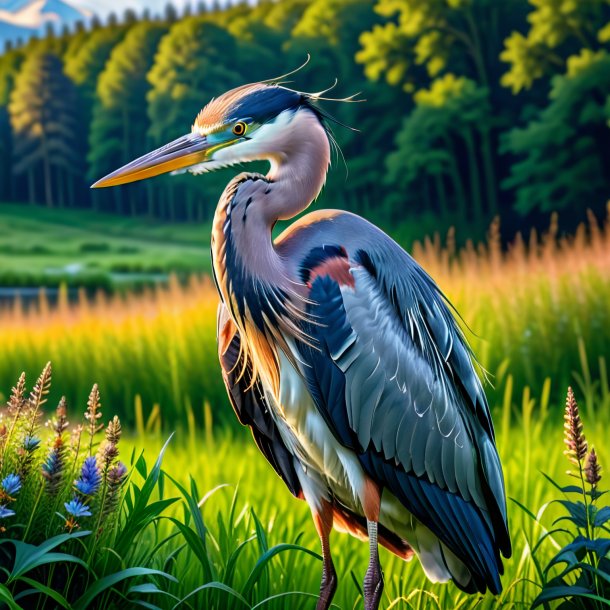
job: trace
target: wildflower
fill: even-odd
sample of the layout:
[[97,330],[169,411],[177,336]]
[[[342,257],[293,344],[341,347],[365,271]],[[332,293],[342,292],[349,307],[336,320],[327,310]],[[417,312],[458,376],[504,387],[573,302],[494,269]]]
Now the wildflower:
[[566,401],[566,405],[564,417],[564,442],[567,448],[564,452],[567,457],[577,467],[587,454],[587,443],[583,431],[583,425],[579,413],[578,405],[571,387],[569,386]]
[[61,486],[66,457],[66,449],[64,441],[64,432],[68,425],[67,418],[67,413],[65,397],[62,397],[57,407],[55,418],[47,422],[47,426],[52,428],[55,432],[55,437],[45,462],[42,466],[42,473],[47,483],[47,490],[50,494],[54,494],[58,492]]
[[14,511],[5,507],[4,505],[0,505],[0,518],[5,518],[10,517],[15,515]]
[[114,485],[120,485],[123,481],[127,472],[127,468],[122,462],[118,462],[115,466],[110,469],[107,476],[109,486]]
[[74,518],[91,516],[91,511],[90,513],[89,507],[76,497],[73,497],[70,502],[64,503],[65,508],[68,513]]
[[106,438],[110,444],[111,443],[115,445],[119,442],[121,434],[121,426],[119,418],[115,415],[111,421],[110,421],[106,430]]
[[117,507],[120,497],[120,490],[126,478],[127,470],[126,466],[120,461],[108,470],[106,477],[107,487],[107,491],[102,510],[102,515],[105,517],[112,513]]
[[62,438],[57,438],[45,461],[42,466],[42,473],[47,483],[47,489],[50,494],[54,494],[58,492],[61,484],[65,461],[65,449]]
[[85,413],[85,418],[89,423],[88,427],[90,438],[90,450],[91,450],[94,435],[103,428],[103,424],[98,424],[97,422],[102,416],[99,390],[97,384],[94,384],[90,393],[87,404],[87,409]]
[[66,398],[62,396],[56,409],[55,417],[47,422],[47,426],[51,428],[55,431],[56,435],[61,436],[68,426],[69,422],[67,420]]
[[86,458],[81,470],[81,476],[75,483],[76,488],[82,495],[93,495],[100,487],[101,477],[95,456],[91,456]]
[[119,417],[115,416],[109,423],[105,433],[106,439],[102,446],[98,449],[98,456],[103,472],[107,472],[108,470],[119,455],[119,450],[117,446],[121,435],[121,426]]
[[0,485],[4,492],[10,496],[17,494],[21,488],[21,482],[20,478],[17,474],[11,473],[4,478],[0,483]]
[[595,488],[601,479],[601,467],[599,464],[596,452],[595,452],[594,448],[591,448],[584,471],[586,479],[591,486]]
[[8,413],[15,419],[19,416],[25,403],[24,397],[25,389],[25,373],[22,372],[16,385],[12,389],[10,397],[8,401]]
[[39,445],[41,441],[40,438],[30,435],[26,435],[23,442],[23,447],[26,451],[31,452],[35,450]]

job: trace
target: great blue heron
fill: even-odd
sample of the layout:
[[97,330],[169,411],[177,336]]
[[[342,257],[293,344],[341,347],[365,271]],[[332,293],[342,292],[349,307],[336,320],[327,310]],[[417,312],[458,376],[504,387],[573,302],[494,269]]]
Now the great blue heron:
[[196,118],[191,132],[109,174],[93,186],[113,186],[181,169],[197,174],[253,160],[269,160],[268,174],[241,173],[228,184],[215,211],[211,243],[214,276],[221,300],[218,312],[218,347],[225,383],[238,419],[250,428],[260,450],[294,495],[308,502],[321,541],[323,564],[318,610],[329,608],[338,582],[328,541],[332,527],[369,540],[371,555],[363,587],[366,610],[378,609],[383,585],[377,542],[405,560],[417,554],[427,576],[434,581],[452,581],[465,592],[501,592],[502,557],[511,555],[503,477],[486,398],[472,362],[470,349],[441,291],[421,267],[385,233],[359,216],[339,210],[318,211],[302,217],[273,241],[272,230],[277,220],[291,219],[307,208],[322,190],[329,166],[331,137],[326,114],[319,106],[318,96],[302,93],[271,82],[238,87],[209,102]]

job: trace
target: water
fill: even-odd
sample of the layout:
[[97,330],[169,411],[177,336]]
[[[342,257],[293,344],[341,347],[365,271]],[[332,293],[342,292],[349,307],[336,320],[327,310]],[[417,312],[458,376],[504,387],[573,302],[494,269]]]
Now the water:
[[[38,302],[43,291],[49,306],[55,306],[59,300],[60,288],[56,286],[47,287],[31,286],[0,286],[0,307],[6,307],[12,305],[18,298],[25,308]],[[153,284],[166,284],[169,278],[168,274],[156,273],[114,273],[110,275],[113,286],[121,289]],[[76,302],[79,297],[79,287],[70,287],[65,289],[65,293],[69,302]],[[93,295],[95,291],[94,287],[85,291],[86,295]]]

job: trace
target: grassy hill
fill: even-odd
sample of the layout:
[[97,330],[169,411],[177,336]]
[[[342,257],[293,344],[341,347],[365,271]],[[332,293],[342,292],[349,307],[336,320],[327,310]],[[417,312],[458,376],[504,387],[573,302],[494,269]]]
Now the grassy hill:
[[109,289],[162,280],[169,273],[187,274],[210,270],[209,243],[209,226],[198,224],[167,224],[157,220],[130,219],[84,210],[58,210],[19,205],[3,204],[0,208],[0,267],[0,286],[56,286],[63,282],[71,286],[105,287]]

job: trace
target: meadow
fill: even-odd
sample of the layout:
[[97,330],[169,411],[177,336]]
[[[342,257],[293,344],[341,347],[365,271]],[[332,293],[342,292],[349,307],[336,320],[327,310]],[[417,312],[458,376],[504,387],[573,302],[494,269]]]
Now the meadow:
[[[568,384],[573,384],[589,405],[601,380],[606,380],[606,356],[610,338],[610,227],[607,220],[602,226],[593,218],[576,228],[573,236],[557,236],[556,218],[545,233],[516,237],[506,252],[501,249],[497,225],[492,225],[487,242],[455,248],[455,234],[414,243],[412,253],[433,277],[463,318],[465,330],[479,361],[489,375],[488,395],[492,406],[501,404],[506,387],[519,396],[527,386],[539,399],[547,377],[551,399],[559,403]],[[194,275],[184,283],[173,277],[166,285],[110,296],[100,293],[92,300],[83,290],[75,302],[68,298],[67,289],[60,292],[58,304],[51,306],[43,291],[37,302],[26,306],[16,300],[0,312],[2,355],[0,359],[0,388],[9,388],[22,370],[36,376],[48,360],[53,360],[57,384],[65,394],[69,404],[83,404],[93,380],[103,388],[107,403],[130,426],[138,419],[164,419],[167,430],[211,418],[217,424],[234,424],[219,373],[215,344],[217,295],[209,277]],[[51,401],[60,399],[56,389]]]
[[[47,360],[53,361],[53,385],[48,404],[53,405],[65,394],[71,414],[83,410],[92,382],[100,384],[105,417],[118,412],[125,428],[120,455],[135,462],[143,449],[149,468],[134,468],[131,481],[141,491],[151,465],[172,431],[177,431],[165,451],[160,479],[151,500],[168,500],[141,533],[130,553],[146,560],[146,567],[172,573],[164,597],[143,583],[125,592],[126,600],[140,592],[145,607],[311,609],[320,580],[319,546],[306,504],[292,498],[252,443],[246,430],[238,426],[228,405],[216,361],[215,331],[216,295],[209,278],[193,275],[186,284],[173,277],[169,284],[132,293],[88,297],[83,290],[75,302],[62,290],[57,305],[50,305],[43,292],[37,302],[26,307],[17,302],[0,311],[0,388],[6,395],[22,369],[33,379]],[[571,383],[581,406],[587,439],[597,450],[602,467],[608,463],[607,426],[610,419],[610,394],[606,364],[610,332],[610,223],[598,224],[592,217],[570,237],[558,236],[554,219],[545,235],[517,236],[506,252],[500,246],[497,224],[491,227],[487,243],[456,248],[454,234],[414,244],[413,255],[433,276],[457,308],[481,365],[489,372],[488,392],[506,479],[514,554],[506,563],[503,594],[499,598],[466,596],[452,585],[430,585],[416,561],[406,564],[382,551],[386,582],[382,607],[419,609],[475,608],[529,608],[548,576],[543,567],[569,538],[561,532],[548,534],[562,507],[552,502],[561,495],[543,473],[563,486],[569,482],[563,448],[563,407],[567,386]],[[335,607],[346,609],[362,607],[360,585],[367,563],[367,545],[347,536],[334,533],[333,550],[340,581]]]
[[87,287],[90,292],[100,287],[110,291],[164,280],[170,272],[184,276],[197,272],[210,272],[210,252],[203,246],[210,229],[204,224],[178,225],[143,219],[123,218],[87,210],[37,208],[34,215],[30,206],[2,203],[0,221],[5,228],[0,234],[0,287],[41,286],[56,287],[62,284],[72,287]]

